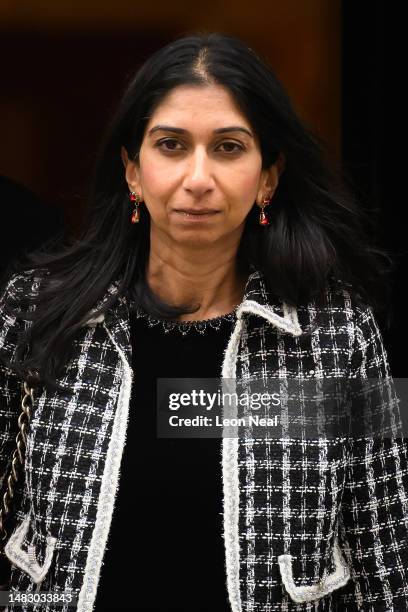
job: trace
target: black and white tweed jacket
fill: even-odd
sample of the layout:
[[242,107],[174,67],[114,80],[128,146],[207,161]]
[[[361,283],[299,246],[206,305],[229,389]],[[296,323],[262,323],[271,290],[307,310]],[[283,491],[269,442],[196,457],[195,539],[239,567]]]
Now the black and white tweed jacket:
[[[232,612],[313,611],[366,611],[401,612],[408,609],[408,468],[405,438],[364,439],[288,440],[239,438],[223,438],[222,463],[226,584]],[[129,405],[132,383],[129,302],[122,296],[103,315],[96,314],[108,296],[118,290],[115,282],[84,324],[74,342],[73,351],[59,379],[64,391],[50,391],[46,389],[37,397],[26,452],[26,479],[16,510],[17,522],[5,548],[12,565],[11,590],[69,592],[78,596],[78,612],[92,612],[115,502],[122,454],[126,438]],[[328,285],[323,306],[317,307],[313,301],[293,309],[268,292],[260,272],[250,274],[225,355],[221,375],[227,378],[255,376],[286,378],[391,377],[380,332],[370,307],[360,307],[345,284]],[[0,301],[0,348],[9,359],[15,352],[19,322],[5,310],[5,305],[18,310],[30,293],[41,290],[41,278],[29,271],[11,278]],[[0,365],[0,476],[7,470],[15,442],[21,383],[9,369]],[[11,605],[6,610],[69,610],[52,604],[31,607]],[[129,524],[129,541],[123,543],[137,556],[136,529]],[[192,612],[199,602],[191,602]]]

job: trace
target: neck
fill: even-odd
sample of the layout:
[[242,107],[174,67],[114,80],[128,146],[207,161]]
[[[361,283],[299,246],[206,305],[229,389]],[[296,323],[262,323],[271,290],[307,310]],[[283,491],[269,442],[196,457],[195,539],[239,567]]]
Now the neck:
[[236,251],[221,246],[201,249],[197,248],[188,249],[175,245],[171,248],[163,249],[161,244],[159,249],[152,241],[146,273],[146,279],[153,292],[161,299],[170,304],[187,304],[193,306],[201,305],[196,312],[179,316],[179,320],[207,319],[217,317],[231,312],[242,300],[247,279],[247,275],[241,273],[238,269]]

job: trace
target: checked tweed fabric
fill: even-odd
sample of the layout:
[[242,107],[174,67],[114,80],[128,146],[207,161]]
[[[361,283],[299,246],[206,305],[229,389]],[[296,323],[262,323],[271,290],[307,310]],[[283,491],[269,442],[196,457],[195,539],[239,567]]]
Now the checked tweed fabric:
[[[392,437],[311,439],[224,438],[222,453],[226,585],[232,612],[313,611],[401,612],[408,609],[408,479],[407,442],[396,431]],[[111,308],[103,310],[104,301],[118,290],[114,282],[78,333],[59,380],[62,391],[44,390],[36,399],[26,456],[26,475],[23,490],[16,500],[15,526],[5,550],[12,563],[11,588],[16,591],[71,592],[78,597],[77,611],[92,611],[119,480],[121,455],[126,439],[127,417],[132,384],[129,300],[121,296]],[[284,379],[376,378],[388,380],[391,376],[382,338],[371,309],[357,304],[349,285],[328,282],[323,306],[310,302],[293,309],[268,292],[261,273],[255,270],[249,277],[235,326],[225,352],[222,376],[245,380],[273,377]],[[42,277],[30,271],[11,277],[0,301],[0,349],[7,359],[14,355],[19,330],[30,323],[16,316],[29,302],[30,294],[41,290]],[[7,472],[16,437],[21,382],[8,368],[0,364],[0,480]],[[137,549],[137,526],[129,524],[129,537],[124,544],[124,564]],[[75,608],[44,603],[40,606],[9,605],[8,610],[67,611]],[[192,612],[199,604],[199,595],[191,604]]]

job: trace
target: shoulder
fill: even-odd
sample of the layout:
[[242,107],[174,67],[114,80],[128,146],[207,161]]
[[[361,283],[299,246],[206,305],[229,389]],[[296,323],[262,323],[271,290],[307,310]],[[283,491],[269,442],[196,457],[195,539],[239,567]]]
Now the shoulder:
[[357,351],[365,351],[367,347],[376,345],[376,351],[382,351],[382,337],[378,322],[372,305],[365,300],[359,292],[347,281],[330,278],[326,283],[323,290],[317,295],[302,302],[297,305],[297,313],[298,321],[303,333],[299,338],[312,338],[312,342],[326,350],[333,346],[337,350],[347,350],[350,356]]
[[11,325],[15,325],[18,319],[20,321],[25,319],[24,314],[29,311],[39,293],[41,285],[47,274],[45,270],[33,269],[27,270],[12,274],[3,281],[0,292],[0,326],[3,330]]
[[345,327],[348,333],[354,335],[356,327],[362,323],[373,318],[374,314],[373,308],[349,282],[342,280],[330,278],[326,283],[323,290],[319,294],[301,302],[297,306],[298,315],[300,325],[302,321],[308,325],[313,324],[314,329],[328,327],[332,329]]
[[14,300],[28,299],[37,295],[41,284],[47,275],[47,271],[43,269],[31,269],[12,274],[4,280],[1,288],[0,299],[0,304]]
[[336,350],[347,350],[349,357],[350,372],[364,372],[365,376],[383,376],[389,373],[389,363],[380,328],[372,305],[366,301],[352,285],[346,281],[330,279],[327,283],[324,290],[316,299],[312,299],[303,305],[299,305],[298,314],[299,323],[306,332],[306,336],[315,334],[317,343],[326,348],[334,346]]
[[31,269],[12,274],[3,282],[0,293],[0,357],[10,358],[13,354],[17,345],[20,341],[20,334],[31,325],[31,321],[29,313],[33,308],[33,300],[38,294],[42,282],[46,274],[45,270]]
[[[259,297],[261,301],[274,309],[279,315],[284,316],[289,310],[297,320],[302,331],[298,338],[305,338],[314,333],[321,336],[333,337],[342,335],[349,345],[353,343],[358,330],[368,333],[367,325],[375,325],[375,317],[372,305],[365,300],[361,292],[349,282],[343,279],[336,278],[332,275],[327,278],[322,288],[316,293],[302,297],[295,303],[288,301],[285,297],[275,293],[262,274],[260,280],[256,282],[255,300]],[[257,289],[260,284],[261,290]]]

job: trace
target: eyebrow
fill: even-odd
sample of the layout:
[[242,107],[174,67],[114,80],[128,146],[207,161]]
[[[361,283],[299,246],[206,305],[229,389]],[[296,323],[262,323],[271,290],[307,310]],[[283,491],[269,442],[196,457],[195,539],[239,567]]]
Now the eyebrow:
[[[226,126],[228,127],[214,129],[213,133],[216,134],[230,132],[237,132],[237,131],[245,133],[253,139],[253,135],[248,129],[241,126]],[[159,130],[166,131],[183,134],[189,133],[188,130],[181,128],[163,125],[157,125],[149,130],[148,134],[150,135]]]

